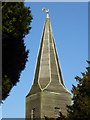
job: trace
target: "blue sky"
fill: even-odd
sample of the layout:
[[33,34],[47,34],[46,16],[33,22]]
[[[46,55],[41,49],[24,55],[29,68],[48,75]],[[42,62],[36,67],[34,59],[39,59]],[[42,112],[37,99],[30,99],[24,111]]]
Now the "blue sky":
[[28,61],[25,69],[22,73],[20,79],[20,81],[12,90],[9,97],[5,100],[2,106],[2,114],[3,118],[24,118],[25,116],[25,97],[28,92],[29,91],[32,84],[36,62],[37,54],[41,38],[42,32],[43,27],[46,16],[46,14],[42,11],[42,7],[46,7],[49,11],[52,28],[55,40],[57,50],[61,69],[63,76],[64,81],[66,86],[69,91],[72,89],[72,84],[76,85],[76,82],[74,78],[77,75],[81,76],[81,72],[84,72],[87,65],[86,61],[88,58],[88,3],[83,2],[81,3],[60,2],[56,3],[57,2],[46,3],[44,2],[40,3],[32,2],[30,3],[29,2],[25,3],[26,6],[30,6],[32,11],[33,19],[31,26],[32,26],[32,30],[30,32],[25,38],[25,40],[26,48],[30,50]]

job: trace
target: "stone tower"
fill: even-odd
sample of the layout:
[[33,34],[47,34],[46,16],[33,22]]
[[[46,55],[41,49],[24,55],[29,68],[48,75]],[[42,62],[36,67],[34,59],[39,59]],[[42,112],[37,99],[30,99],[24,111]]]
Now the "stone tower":
[[64,84],[61,71],[60,68],[59,62],[58,58],[55,44],[54,39],[52,32],[52,26],[51,28],[50,18],[48,12],[49,11],[45,9],[46,13],[46,18],[43,31],[41,42],[38,55],[36,67],[34,78],[34,81],[32,86],[27,96],[26,97],[26,118],[44,118],[45,116],[50,118],[54,118],[58,117],[60,111],[65,115],[67,114],[66,105],[70,105],[71,103],[71,96],[69,92],[67,90]]

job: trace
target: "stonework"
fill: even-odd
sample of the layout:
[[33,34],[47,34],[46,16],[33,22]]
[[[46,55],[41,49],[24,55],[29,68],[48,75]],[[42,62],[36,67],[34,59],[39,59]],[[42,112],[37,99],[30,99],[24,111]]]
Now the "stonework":
[[71,103],[71,96],[69,92],[67,90],[64,84],[61,72],[58,58],[56,50],[56,48],[52,31],[50,20],[48,13],[47,14],[44,26],[41,42],[40,46],[37,60],[36,69],[34,77],[34,81],[29,93],[28,94],[26,97],[26,118],[45,118],[46,115],[46,117],[57,118],[58,116],[60,111],[65,115],[67,114],[66,105],[70,105]]

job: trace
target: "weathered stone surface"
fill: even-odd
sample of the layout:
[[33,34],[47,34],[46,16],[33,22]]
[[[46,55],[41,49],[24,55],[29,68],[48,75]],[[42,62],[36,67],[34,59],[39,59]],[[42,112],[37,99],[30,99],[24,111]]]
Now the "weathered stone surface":
[[38,94],[34,94],[32,95],[27,97],[26,100],[26,118],[31,118],[31,115],[33,108],[34,110],[33,114],[34,118],[44,118],[46,116],[53,118],[59,117],[58,116],[60,111],[65,115],[67,114],[66,107],[66,105],[70,105],[71,104],[71,100],[70,95],[69,93],[59,93],[47,91],[45,89],[45,91],[37,93]]

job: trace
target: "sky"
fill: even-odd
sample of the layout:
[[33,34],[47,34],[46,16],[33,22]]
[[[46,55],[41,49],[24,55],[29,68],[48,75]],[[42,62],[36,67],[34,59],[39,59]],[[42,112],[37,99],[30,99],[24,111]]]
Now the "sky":
[[46,16],[46,15],[42,10],[43,7],[49,9],[50,21],[51,21],[52,29],[53,33],[59,60],[62,73],[66,88],[67,88],[70,92],[72,88],[72,84],[76,85],[77,83],[74,79],[76,75],[81,76],[81,72],[85,72],[85,69],[87,66],[86,60],[88,59],[88,3],[86,2],[80,2],[82,3],[76,2],[49,2],[38,2],[40,3],[32,2],[26,2],[25,4],[26,6],[30,6],[32,11],[33,20],[31,25],[32,27],[29,34],[25,37],[25,42],[26,48],[30,50],[28,61],[24,70],[21,75],[20,80],[10,93],[10,96],[6,99],[1,107],[2,107],[2,116],[0,113],[0,118],[24,118],[25,116],[25,97],[30,89],[31,87],[34,76],[35,69],[37,56],[39,46],[41,38],[43,28]]

